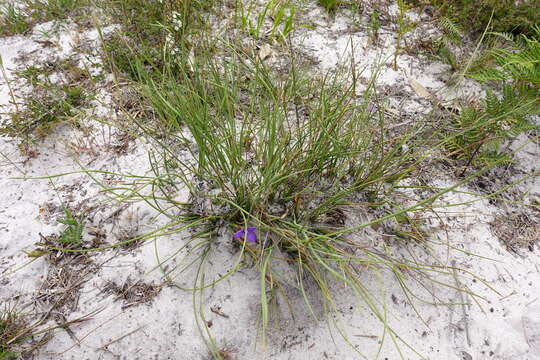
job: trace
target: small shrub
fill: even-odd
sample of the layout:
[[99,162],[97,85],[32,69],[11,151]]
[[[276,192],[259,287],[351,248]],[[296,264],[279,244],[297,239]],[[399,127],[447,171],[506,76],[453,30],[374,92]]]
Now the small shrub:
[[502,96],[497,96],[492,89],[487,89],[487,97],[481,101],[480,106],[468,106],[462,109],[459,115],[454,117],[455,131],[459,134],[448,141],[447,146],[454,156],[474,165],[483,165],[502,159],[511,160],[507,154],[500,152],[500,146],[503,141],[514,137],[525,131],[537,129],[530,121],[530,116],[540,114],[540,26],[533,27],[536,36],[531,37],[522,34],[516,37],[509,34],[494,34],[506,40],[509,46],[505,48],[495,48],[488,53],[488,57],[494,60],[496,66],[488,67],[476,72],[466,74],[470,77],[479,81],[501,87]]
[[491,15],[493,12],[493,18],[491,22],[491,30],[498,32],[510,32],[516,34],[531,34],[531,27],[538,22],[538,11],[540,4],[540,0],[526,0],[522,1],[508,0],[486,0],[482,1],[472,0],[431,0],[431,4],[438,7],[442,15],[447,17],[460,24],[463,29],[469,29],[472,34],[477,35],[481,34],[486,28],[490,22]]

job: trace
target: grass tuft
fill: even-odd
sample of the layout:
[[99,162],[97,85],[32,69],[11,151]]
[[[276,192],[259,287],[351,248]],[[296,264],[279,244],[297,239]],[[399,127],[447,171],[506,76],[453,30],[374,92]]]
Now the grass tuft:
[[29,341],[34,334],[31,329],[26,315],[16,311],[15,305],[5,301],[4,309],[0,310],[0,360],[14,360],[29,357],[31,357],[33,352],[40,346],[48,341],[48,336],[46,335],[39,340],[34,342]]
[[[154,126],[133,119],[158,147],[151,157],[154,178],[131,195],[122,188],[122,198],[143,199],[175,222],[180,214],[196,232],[186,246],[192,247],[188,268],[195,268],[197,273],[194,280],[194,310],[201,309],[204,290],[236,272],[245,263],[252,263],[260,270],[262,339],[269,328],[273,305],[279,297],[289,299],[288,286],[301,292],[306,309],[313,309],[313,287],[329,312],[336,306],[331,290],[334,281],[350,289],[376,316],[397,347],[409,345],[388,325],[385,307],[377,298],[379,291],[369,288],[362,278],[362,272],[388,273],[395,277],[408,300],[422,300],[422,296],[410,293],[406,272],[418,281],[431,281],[438,276],[453,276],[453,271],[441,263],[426,263],[401,256],[384,244],[367,248],[357,232],[380,223],[404,243],[423,243],[428,237],[413,213],[431,209],[431,203],[452,187],[405,208],[396,197],[406,196],[398,190],[406,183],[411,184],[413,174],[430,155],[439,140],[425,131],[422,121],[396,128],[383,110],[384,103],[375,90],[376,70],[361,97],[356,92],[358,74],[345,71],[316,77],[292,61],[285,73],[278,73],[258,58],[254,58],[231,44],[226,44],[226,55],[214,56],[211,51],[199,50],[200,56],[195,58],[182,54],[166,59],[165,66],[149,73],[143,60],[132,62],[133,68],[138,69],[137,84],[165,129],[169,130],[167,145],[163,142],[163,133],[155,134]],[[238,260],[224,276],[212,277],[208,267],[215,243],[223,239],[222,233],[235,240],[239,251]],[[351,224],[345,222],[347,209],[361,209],[372,215],[367,221]],[[201,312],[199,326],[218,359],[220,354]],[[190,193],[188,203],[178,203],[171,194],[186,188]],[[286,277],[278,263],[283,263],[295,275]],[[155,190],[145,196],[140,190],[151,185]],[[454,288],[453,284],[436,280],[438,284]],[[170,270],[164,273],[174,283]],[[112,196],[116,189],[106,189]]]
[[12,3],[7,3],[0,5],[0,36],[7,36],[11,35],[22,34],[29,30],[29,26],[26,19],[27,17],[24,11]]
[[[76,122],[80,113],[79,109],[85,105],[91,99],[87,87],[91,85],[90,76],[83,70],[67,62],[63,64],[58,64],[59,68],[50,69],[45,67],[29,66],[23,70],[17,72],[17,78],[26,82],[33,90],[26,96],[24,104],[20,107],[13,94],[13,98],[16,108],[0,126],[0,134],[20,139],[21,150],[26,151],[30,149],[31,145],[52,131],[58,125],[68,122]],[[57,75],[56,70],[59,70],[62,77],[60,81],[51,81],[52,75]]]

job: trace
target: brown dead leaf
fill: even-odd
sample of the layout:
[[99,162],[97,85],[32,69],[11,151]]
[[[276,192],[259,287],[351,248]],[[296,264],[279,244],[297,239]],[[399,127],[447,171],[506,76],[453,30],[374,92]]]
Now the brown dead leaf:
[[413,79],[409,79],[409,82],[412,88],[413,88],[417,95],[423,98],[431,98],[432,96],[430,92],[422,85],[420,83]]
[[273,55],[273,51],[270,45],[269,44],[265,44],[259,48],[259,50],[258,55],[261,60],[264,60],[271,57]]

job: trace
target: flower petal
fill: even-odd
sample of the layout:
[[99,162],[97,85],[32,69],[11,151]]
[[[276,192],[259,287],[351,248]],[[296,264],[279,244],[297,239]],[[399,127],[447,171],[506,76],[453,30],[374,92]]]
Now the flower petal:
[[239,238],[243,238],[245,236],[245,232],[244,229],[242,229],[238,230],[235,234],[234,232],[233,238],[237,239]]
[[255,228],[251,228],[252,229],[251,231],[249,227],[248,230],[247,237],[247,241],[253,243],[257,242],[257,237],[255,232]]

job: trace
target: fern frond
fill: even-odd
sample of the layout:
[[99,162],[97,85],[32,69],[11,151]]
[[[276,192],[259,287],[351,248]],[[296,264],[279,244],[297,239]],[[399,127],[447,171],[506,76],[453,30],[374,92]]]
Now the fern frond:
[[507,79],[505,73],[498,69],[494,68],[489,68],[491,69],[484,69],[470,75],[469,76],[475,80],[482,82],[491,81],[503,81]]
[[516,45],[515,40],[515,36],[511,33],[504,32],[501,32],[497,33],[490,33],[507,41],[509,44]]
[[446,36],[445,36],[451,43],[456,44],[461,44],[462,42],[463,32],[460,26],[454,21],[447,17],[442,17],[439,21],[440,25],[444,31]]

